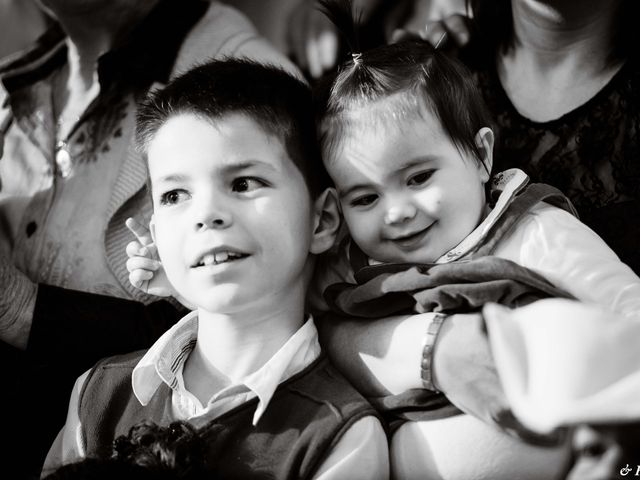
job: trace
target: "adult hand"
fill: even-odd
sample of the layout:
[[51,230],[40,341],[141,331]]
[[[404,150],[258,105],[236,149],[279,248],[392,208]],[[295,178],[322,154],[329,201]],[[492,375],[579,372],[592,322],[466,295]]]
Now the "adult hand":
[[416,37],[428,41],[436,48],[452,50],[458,49],[464,47],[469,42],[470,36],[469,18],[465,15],[461,13],[453,13],[443,18],[437,19],[418,19],[414,17],[401,28],[394,31],[390,40],[392,42],[397,42],[402,40]]
[[628,424],[621,423],[617,425],[581,425],[576,428],[572,438],[572,445],[574,462],[567,476],[567,480],[596,480],[608,478],[620,478],[626,476],[633,476],[638,464],[638,450],[640,443],[640,423]]
[[37,285],[30,280],[21,272],[4,256],[0,256],[0,340],[20,349],[26,349],[30,333],[37,294]]
[[339,45],[339,34],[336,28],[326,16],[318,9],[315,1],[305,0],[299,0],[297,4],[291,11],[288,22],[287,40],[292,58],[303,71],[307,71],[312,78],[318,78],[335,66],[337,62]]
[[534,444],[556,444],[556,436],[543,436],[526,429],[515,417],[510,409],[494,364],[481,312],[451,315],[446,318],[437,337],[433,353],[432,369],[434,385],[447,396],[450,401],[464,412],[472,415],[487,423],[497,425],[506,432]]

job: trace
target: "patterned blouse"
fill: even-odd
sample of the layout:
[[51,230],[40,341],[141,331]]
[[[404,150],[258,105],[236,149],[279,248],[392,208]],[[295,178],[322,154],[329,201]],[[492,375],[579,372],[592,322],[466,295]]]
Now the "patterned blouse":
[[497,138],[494,153],[494,171],[501,171],[515,167],[524,170],[534,182],[546,183],[557,187],[571,199],[579,213],[581,220],[598,233],[621,258],[640,275],[640,61],[636,58],[628,60],[606,86],[584,104],[554,120],[543,122],[535,122],[521,115],[510,101],[500,82],[494,62],[487,61],[483,66],[477,59],[470,67],[495,122]]

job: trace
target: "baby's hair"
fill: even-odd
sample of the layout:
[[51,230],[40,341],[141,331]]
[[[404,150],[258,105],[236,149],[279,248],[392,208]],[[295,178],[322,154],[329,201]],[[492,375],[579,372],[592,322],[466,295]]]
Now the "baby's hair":
[[46,480],[76,480],[80,479],[111,480],[214,480],[219,478],[218,474],[207,466],[206,457],[207,449],[205,443],[194,427],[184,421],[176,421],[164,427],[149,421],[143,421],[131,427],[127,434],[121,435],[114,440],[111,452],[104,452],[102,456],[89,457],[75,463],[64,465],[48,476]]
[[[375,121],[394,121],[399,117],[421,114],[425,107],[438,118],[445,132],[460,150],[471,153],[480,164],[482,156],[475,139],[477,132],[483,127],[493,125],[479,91],[472,81],[471,75],[464,65],[431,46],[428,42],[417,40],[408,40],[360,52],[352,52],[352,56],[340,66],[334,76],[319,83],[315,91],[315,105],[321,145],[325,158],[331,158],[340,145],[340,139],[345,131],[361,122],[362,109],[374,105],[383,108],[369,109],[364,113]],[[344,34],[357,31],[358,26],[351,13],[351,2],[347,0],[333,1],[321,0],[324,10]],[[351,25],[344,19],[351,19]]]
[[312,95],[309,86],[276,66],[262,64],[246,59],[213,60],[192,69],[173,80],[164,88],[150,95],[139,107],[137,116],[136,137],[137,149],[146,156],[149,145],[161,127],[171,118],[180,114],[192,114],[215,125],[230,114],[242,114],[259,124],[268,133],[282,140],[288,154],[302,174],[309,190],[314,197],[323,191],[330,183],[321,161],[314,124]]

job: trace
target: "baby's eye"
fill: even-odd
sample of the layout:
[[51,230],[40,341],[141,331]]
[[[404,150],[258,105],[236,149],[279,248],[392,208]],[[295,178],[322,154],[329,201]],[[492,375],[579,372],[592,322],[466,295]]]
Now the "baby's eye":
[[164,193],[160,195],[160,205],[174,205],[179,203],[189,198],[189,193],[185,190],[179,189],[175,189]]
[[417,174],[410,177],[407,182],[407,186],[417,186],[421,185],[425,183],[430,179],[434,172],[434,170],[430,170],[422,172]]
[[354,199],[350,202],[351,206],[357,207],[358,206],[368,206],[372,204],[377,200],[378,196],[379,195],[373,194],[366,194],[368,195],[363,195]]
[[252,177],[242,177],[235,179],[232,183],[232,191],[241,193],[245,192],[249,192],[265,186],[266,186],[266,182],[265,182],[260,179]]

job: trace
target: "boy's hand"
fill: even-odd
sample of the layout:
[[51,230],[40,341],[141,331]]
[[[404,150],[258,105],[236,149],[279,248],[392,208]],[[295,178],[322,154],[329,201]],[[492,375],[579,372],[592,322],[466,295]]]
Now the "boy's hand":
[[126,246],[126,251],[129,258],[126,264],[129,275],[130,283],[135,287],[149,294],[162,297],[173,296],[177,298],[177,294],[168,280],[158,256],[156,247],[152,240],[149,229],[132,218],[126,219],[126,225],[132,233],[136,236],[137,240],[131,242]]

